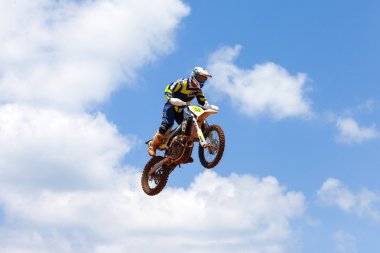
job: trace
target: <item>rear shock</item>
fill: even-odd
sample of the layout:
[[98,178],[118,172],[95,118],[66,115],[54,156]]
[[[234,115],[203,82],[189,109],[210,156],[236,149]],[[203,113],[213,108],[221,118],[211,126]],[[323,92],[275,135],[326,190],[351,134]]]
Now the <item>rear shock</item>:
[[192,127],[193,123],[193,117],[188,117],[185,122],[185,129],[183,129],[183,133],[187,136],[190,136],[191,134]]

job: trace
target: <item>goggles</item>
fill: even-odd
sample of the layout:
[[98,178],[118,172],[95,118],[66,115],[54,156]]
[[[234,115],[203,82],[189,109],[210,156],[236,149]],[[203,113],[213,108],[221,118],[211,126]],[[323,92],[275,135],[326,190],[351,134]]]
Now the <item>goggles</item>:
[[202,83],[207,82],[205,81],[209,78],[207,76],[199,75],[194,78],[200,83]]

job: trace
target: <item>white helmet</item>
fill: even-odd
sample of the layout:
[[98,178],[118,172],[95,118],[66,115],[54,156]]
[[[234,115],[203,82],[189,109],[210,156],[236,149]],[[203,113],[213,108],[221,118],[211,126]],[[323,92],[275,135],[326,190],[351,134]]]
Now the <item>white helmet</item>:
[[205,82],[207,81],[208,77],[212,77],[212,75],[206,70],[201,67],[195,67],[192,72],[190,78],[196,86],[198,88],[202,88]]

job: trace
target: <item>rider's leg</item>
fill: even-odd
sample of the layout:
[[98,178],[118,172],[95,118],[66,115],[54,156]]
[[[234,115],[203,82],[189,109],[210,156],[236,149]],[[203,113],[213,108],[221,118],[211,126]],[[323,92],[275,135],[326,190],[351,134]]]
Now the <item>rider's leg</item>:
[[184,110],[181,109],[177,111],[175,109],[174,112],[174,118],[178,125],[180,125],[184,119]]
[[153,138],[153,139],[148,148],[148,154],[151,156],[156,156],[156,150],[158,147],[162,142],[165,137],[166,136],[162,134],[158,131],[157,131]]
[[167,103],[164,107],[163,112],[162,121],[161,125],[159,129],[154,136],[152,141],[148,148],[148,154],[152,156],[156,156],[156,150],[158,147],[162,142],[165,137],[166,134],[174,124],[174,109],[172,105]]

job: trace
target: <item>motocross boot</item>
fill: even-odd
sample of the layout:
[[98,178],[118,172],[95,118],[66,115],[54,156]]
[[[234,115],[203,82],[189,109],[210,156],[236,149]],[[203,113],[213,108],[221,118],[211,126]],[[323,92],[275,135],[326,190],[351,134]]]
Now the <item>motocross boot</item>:
[[162,142],[165,137],[166,136],[162,134],[157,131],[153,138],[153,139],[150,143],[148,148],[148,152],[150,156],[156,156],[156,150],[158,147]]

